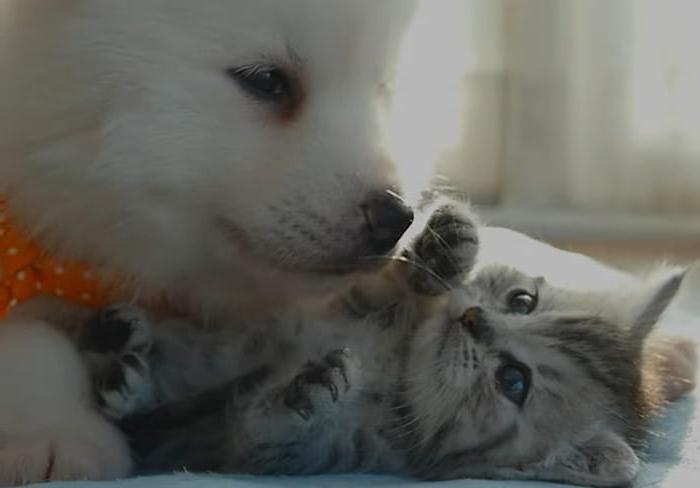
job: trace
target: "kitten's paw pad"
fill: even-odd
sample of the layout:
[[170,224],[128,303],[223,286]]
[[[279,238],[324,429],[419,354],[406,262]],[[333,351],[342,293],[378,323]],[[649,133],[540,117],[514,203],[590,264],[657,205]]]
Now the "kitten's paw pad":
[[150,404],[153,399],[153,386],[150,373],[149,356],[153,341],[150,321],[141,310],[129,305],[117,305],[100,311],[85,331],[82,346],[84,357],[89,364],[96,399],[104,414],[114,419],[119,419],[134,413]]
[[126,304],[120,304],[101,310],[87,327],[83,337],[82,348],[88,351],[100,353],[115,353],[129,351],[146,354],[152,345],[152,335],[150,322],[144,313],[139,308]]
[[132,306],[123,304],[110,307],[100,311],[84,331],[81,346],[84,358],[88,362],[93,384],[93,389],[98,404],[106,415],[114,419],[119,419],[134,413],[150,404],[153,399],[153,387],[148,359],[153,341],[150,321],[141,310]]
[[411,284],[416,291],[430,295],[444,293],[446,289],[459,285],[474,265],[479,247],[479,241],[476,222],[475,218],[463,209],[456,205],[447,204],[437,208],[432,215],[423,231],[414,242],[412,254],[408,257],[415,259],[417,263],[416,269],[410,278]]
[[127,353],[111,364],[104,374],[95,378],[95,390],[98,403],[103,413],[112,419],[119,420],[140,410],[146,408],[154,402],[153,384],[148,363],[142,355],[135,353]]
[[328,405],[328,401],[333,404],[337,403],[351,390],[353,372],[356,366],[356,360],[348,349],[334,351],[325,356],[321,362],[310,362],[305,365],[301,373],[296,376],[285,391],[284,400],[286,406],[294,411],[305,420],[309,420],[320,409]]
[[113,446],[101,445],[77,439],[48,439],[31,436],[0,436],[0,486],[14,486],[53,481],[86,480],[100,481],[121,478],[129,474],[131,467],[128,450],[125,444],[117,443]]

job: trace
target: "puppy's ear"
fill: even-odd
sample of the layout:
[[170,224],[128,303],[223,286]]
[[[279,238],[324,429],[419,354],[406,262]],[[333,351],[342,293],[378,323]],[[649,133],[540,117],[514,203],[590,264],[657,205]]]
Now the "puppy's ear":
[[600,432],[581,445],[564,448],[559,452],[550,457],[547,461],[534,468],[535,476],[540,479],[563,482],[579,485],[602,487],[612,487],[627,484],[635,479],[640,469],[640,460],[628,443],[620,436],[613,432]]

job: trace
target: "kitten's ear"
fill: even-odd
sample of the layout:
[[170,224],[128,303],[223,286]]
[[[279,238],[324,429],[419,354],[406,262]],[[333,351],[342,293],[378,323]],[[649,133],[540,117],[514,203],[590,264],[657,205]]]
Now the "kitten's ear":
[[641,341],[649,334],[675,297],[685,277],[686,271],[677,272],[664,279],[658,284],[652,287],[650,291],[644,294],[633,312],[630,328],[632,335]]
[[600,487],[612,487],[627,484],[635,479],[640,469],[640,460],[628,443],[618,434],[611,432],[602,432],[597,434],[582,445],[567,448],[558,453],[537,468],[537,477],[547,480],[565,482],[573,484]]

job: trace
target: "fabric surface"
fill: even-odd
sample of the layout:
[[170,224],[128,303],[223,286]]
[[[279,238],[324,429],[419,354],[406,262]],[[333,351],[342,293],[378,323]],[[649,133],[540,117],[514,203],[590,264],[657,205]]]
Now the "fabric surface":
[[39,246],[26,237],[13,221],[6,207],[5,201],[0,195],[0,320],[4,317],[11,309],[41,293],[49,294],[71,302],[94,307],[102,307],[106,302],[105,291],[92,272],[85,267],[76,263],[60,262],[44,254]]
[[[561,488],[566,485],[538,482],[522,482],[467,480],[427,483],[387,476],[345,475],[310,477],[261,477],[177,474],[168,476],[139,477],[123,481],[98,483],[84,482],[55,483],[41,486],[51,488],[258,488],[281,486],[292,488],[305,487],[349,488],[372,486],[390,488],[405,486],[440,488]],[[663,488],[691,487],[700,485],[700,414],[694,394],[670,406],[651,428],[649,449],[644,453],[645,461],[643,469],[634,486],[638,488],[656,487]],[[605,267],[582,256],[560,251],[516,233],[501,229],[490,229],[482,233],[483,260],[504,262],[520,268],[526,272],[544,275],[550,282],[572,286],[620,286],[633,281],[630,277]],[[700,342],[700,265],[696,265],[688,274],[675,303],[657,327],[661,330],[690,337]]]

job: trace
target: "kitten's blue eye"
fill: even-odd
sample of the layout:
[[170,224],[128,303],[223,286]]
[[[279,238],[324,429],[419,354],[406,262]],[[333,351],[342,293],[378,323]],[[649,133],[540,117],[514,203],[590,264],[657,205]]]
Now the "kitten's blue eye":
[[496,378],[499,389],[503,395],[518,406],[523,406],[528,393],[530,385],[530,378],[529,371],[524,367],[516,365],[505,365],[498,370],[496,374]]
[[522,315],[528,315],[534,311],[537,305],[537,297],[523,290],[516,290],[509,295],[508,300],[508,308],[511,313]]

